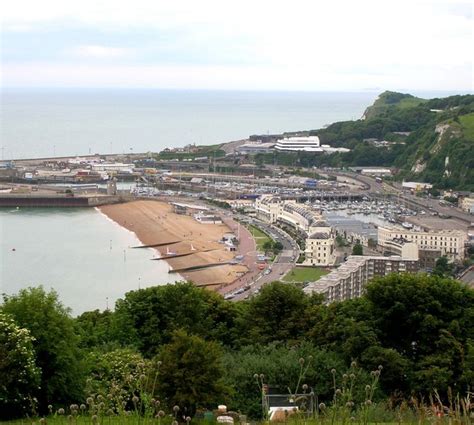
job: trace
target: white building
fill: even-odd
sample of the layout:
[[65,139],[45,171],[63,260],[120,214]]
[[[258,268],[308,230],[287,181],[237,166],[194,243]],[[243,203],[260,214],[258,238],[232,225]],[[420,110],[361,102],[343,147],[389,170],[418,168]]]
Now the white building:
[[327,227],[328,231],[315,232],[306,239],[305,246],[305,260],[302,265],[319,266],[323,266],[334,265],[336,259],[335,250],[335,240],[330,227]]
[[402,188],[406,189],[419,191],[423,190],[427,190],[432,189],[433,185],[428,183],[422,182],[407,182],[403,181],[402,184]]
[[269,142],[264,143],[262,142],[250,142],[242,145],[237,148],[237,152],[242,155],[262,153],[268,153],[273,152],[275,145],[275,143]]
[[439,251],[442,256],[446,256],[452,260],[462,260],[465,256],[465,246],[467,242],[467,233],[459,230],[417,231],[385,227],[378,227],[378,243],[380,247],[390,250],[392,247],[394,239],[403,239],[409,242],[413,242],[417,245],[419,250],[428,250]]
[[335,259],[335,236],[331,227],[325,222],[319,213],[293,200],[281,200],[279,197],[269,195],[256,199],[255,204],[256,215],[260,219],[268,223],[288,226],[305,237],[305,260],[303,265],[326,266],[334,265]]
[[336,301],[342,301],[359,297],[363,294],[366,284],[373,278],[377,276],[383,276],[393,273],[415,272],[418,271],[418,260],[407,259],[397,256],[386,257],[370,256],[349,256],[346,262],[337,269],[324,276],[317,281],[309,284],[304,290],[307,294],[316,293],[324,295],[327,304]]
[[466,212],[470,213],[474,213],[474,198],[469,197],[465,197],[461,200],[460,205],[461,209]]
[[318,136],[308,136],[306,137],[300,136],[296,137],[289,137],[278,140],[275,146],[275,150],[286,151],[294,151],[317,152],[323,152],[323,150],[320,146],[320,140]]

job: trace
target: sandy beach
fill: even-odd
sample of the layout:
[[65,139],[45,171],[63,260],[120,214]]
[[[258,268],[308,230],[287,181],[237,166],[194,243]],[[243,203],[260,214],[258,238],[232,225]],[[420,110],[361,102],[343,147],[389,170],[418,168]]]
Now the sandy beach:
[[[211,289],[218,289],[233,282],[248,270],[246,266],[226,264],[233,259],[235,254],[227,250],[224,244],[219,243],[225,233],[229,233],[231,229],[225,224],[201,224],[191,216],[174,213],[173,206],[165,202],[142,200],[127,203],[110,205],[100,207],[101,212],[120,225],[135,233],[140,241],[145,245],[166,244],[156,248],[157,256],[165,256],[169,253],[184,254],[190,254],[184,256],[158,261],[166,261],[172,269],[178,271],[181,276],[199,286],[207,287]],[[207,266],[191,271],[181,271],[182,268]]]

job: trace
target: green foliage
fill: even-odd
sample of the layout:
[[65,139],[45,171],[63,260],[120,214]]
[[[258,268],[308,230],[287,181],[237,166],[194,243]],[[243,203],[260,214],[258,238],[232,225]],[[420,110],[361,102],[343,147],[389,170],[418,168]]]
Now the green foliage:
[[158,357],[161,362],[158,387],[158,391],[169,407],[177,405],[184,416],[192,416],[198,407],[203,408],[213,408],[216,404],[225,402],[230,390],[224,383],[223,379],[222,356],[222,350],[216,342],[205,340],[197,336],[188,334],[181,330],[173,332],[171,341],[162,347]]
[[436,260],[435,267],[433,271],[433,275],[439,276],[442,277],[447,277],[452,275],[454,267],[454,265],[448,262],[448,258],[446,256],[442,256],[444,257],[441,257]]
[[293,393],[297,387],[300,370],[299,359],[312,357],[309,367],[297,390],[302,393],[301,385],[305,384],[309,385],[321,400],[329,400],[332,392],[332,380],[331,369],[337,369],[341,375],[345,368],[344,361],[337,354],[320,349],[306,342],[296,346],[289,346],[274,344],[263,346],[257,345],[244,347],[239,351],[227,352],[224,357],[224,366],[227,371],[225,379],[227,384],[235,389],[229,408],[239,411],[246,412],[252,417],[262,418],[261,397],[254,374],[264,374],[264,381],[283,394],[289,395],[289,387]]
[[[151,397],[159,397],[163,404],[185,408],[179,414],[190,415],[198,407],[209,408],[223,402],[245,414],[261,416],[260,394],[254,374],[265,375],[260,381],[288,394],[305,382],[328,407],[321,414],[325,422],[337,417],[347,422],[353,414],[363,423],[369,423],[368,397],[372,402],[385,397],[400,401],[415,397],[427,399],[437,389],[441,400],[446,400],[451,394],[465,394],[474,380],[474,291],[453,279],[436,276],[394,274],[389,276],[376,278],[367,286],[365,295],[357,299],[324,305],[320,296],[308,295],[294,285],[276,282],[264,286],[259,294],[246,301],[230,302],[216,294],[188,284],[169,285],[130,292],[118,304],[115,312],[88,312],[73,321],[54,293],[45,293],[42,288],[22,291],[18,295],[6,297],[1,311],[12,316],[18,329],[26,328],[36,340],[23,339],[26,351],[4,350],[5,343],[0,344],[0,373],[5,376],[0,383],[0,394],[14,382],[16,374],[9,374],[12,368],[22,370],[26,357],[30,363],[37,354],[35,371],[41,368],[42,388],[36,392],[35,372],[31,374],[30,387],[25,394],[38,397],[43,412],[49,402],[57,407],[90,399],[90,412],[102,415],[109,408],[121,414],[127,410],[148,418],[155,417],[157,407]],[[297,359],[313,357],[301,379],[301,366]],[[13,333],[0,326],[0,341],[9,341]],[[85,359],[81,358],[77,347],[80,342]],[[380,366],[384,369],[381,375],[374,375]],[[364,385],[370,385],[369,395],[365,394]],[[359,365],[354,373],[353,360]],[[82,375],[88,375],[87,384]]]
[[130,402],[136,391],[136,383],[139,382],[149,362],[143,358],[141,354],[131,349],[118,349],[108,352],[104,352],[96,350],[87,354],[86,359],[88,379],[86,385],[86,393],[88,397],[96,397],[100,395],[104,398],[113,393],[114,396],[121,396],[126,402]]
[[178,283],[171,285],[152,287],[127,293],[124,299],[116,302],[116,323],[118,336],[124,343],[136,345],[145,356],[150,357],[157,353],[161,345],[169,342],[174,331],[178,329],[207,338],[211,338],[230,345],[232,340],[232,335],[228,330],[233,327],[235,315],[235,308],[234,304],[224,301],[221,296],[212,292],[199,289],[191,283]]
[[263,287],[259,296],[251,299],[248,303],[248,308],[244,311],[244,315],[242,319],[244,331],[240,334],[242,343],[247,344],[259,343],[263,344],[275,341],[283,341],[290,342],[296,340],[303,335],[307,327],[306,310],[312,302],[319,302],[320,298],[311,298],[306,296],[302,290],[292,285],[278,282],[274,282]]
[[9,419],[21,416],[28,412],[27,410],[30,405],[30,401],[31,395],[38,389],[40,380],[40,371],[35,364],[35,354],[33,348],[33,339],[27,329],[21,328],[16,324],[10,316],[0,313],[0,419]]
[[33,347],[36,353],[36,365],[41,371],[41,380],[40,389],[34,393],[38,400],[40,407],[44,410],[48,404],[62,404],[71,402],[82,398],[84,385],[83,365],[78,347],[78,337],[74,330],[74,325],[68,310],[59,302],[57,293],[53,291],[47,293],[42,287],[19,290],[18,295],[4,295],[4,302],[1,309],[5,313],[11,315],[19,326],[28,330],[33,338]]
[[353,247],[352,251],[352,255],[363,255],[363,248],[361,244],[360,243],[356,243]]

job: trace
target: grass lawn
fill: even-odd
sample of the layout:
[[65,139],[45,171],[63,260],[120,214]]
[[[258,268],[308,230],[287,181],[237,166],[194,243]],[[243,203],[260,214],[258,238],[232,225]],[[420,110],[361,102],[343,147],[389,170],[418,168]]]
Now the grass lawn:
[[257,228],[254,226],[250,225],[249,224],[248,229],[252,235],[255,240],[257,246],[257,250],[263,252],[264,252],[263,245],[268,241],[272,242],[272,240],[268,235]]
[[470,140],[474,140],[474,113],[469,113],[471,114],[464,115],[459,117],[459,120],[463,128],[463,132],[466,138]]
[[321,277],[329,273],[330,272],[318,267],[296,267],[286,274],[282,280],[285,282],[310,282],[318,280]]

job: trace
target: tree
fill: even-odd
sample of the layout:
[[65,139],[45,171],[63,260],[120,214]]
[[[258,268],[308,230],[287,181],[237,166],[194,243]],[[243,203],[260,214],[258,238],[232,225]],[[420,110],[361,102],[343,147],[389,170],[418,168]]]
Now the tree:
[[443,276],[447,277],[452,275],[453,269],[453,265],[448,262],[448,258],[446,256],[442,256],[436,260],[435,267],[433,270],[434,275],[443,277]]
[[86,358],[88,377],[86,387],[87,396],[96,395],[101,395],[105,398],[111,393],[115,399],[121,396],[124,401],[130,403],[131,399],[138,391],[141,387],[142,376],[150,369],[150,361],[145,360],[141,354],[129,348],[117,349],[106,353],[97,350],[89,353]]
[[195,335],[190,335],[181,329],[173,333],[171,342],[161,348],[158,358],[162,362],[159,370],[158,387],[158,392],[165,400],[169,407],[179,405],[181,414],[192,417],[198,407],[211,408],[217,404],[225,401],[230,390],[223,384],[223,371],[221,362],[222,350],[216,342],[209,342]]
[[356,243],[353,247],[352,251],[352,255],[363,255],[363,248],[361,244],[360,243]]
[[16,324],[10,316],[0,313],[0,419],[10,419],[24,415],[26,413],[33,395],[39,386],[40,378],[40,370],[35,364],[35,354],[33,348],[33,339],[27,329],[21,328]]
[[41,388],[35,394],[38,400],[40,411],[45,412],[48,405],[62,405],[79,400],[83,398],[84,371],[78,346],[79,340],[74,330],[74,323],[70,316],[69,311],[59,302],[57,293],[53,291],[46,293],[42,287],[23,289],[17,295],[4,295],[3,312],[11,315],[20,327],[28,329],[33,339],[33,346],[36,353],[36,365],[41,371]]
[[283,244],[279,241],[277,241],[273,243],[273,252],[275,255],[282,251],[283,249]]
[[274,341],[287,341],[295,340],[304,333],[307,326],[306,310],[311,302],[311,298],[305,295],[303,290],[292,285],[279,282],[274,282],[263,287],[260,294],[249,301],[248,307],[244,314],[243,320],[244,324],[244,329],[241,333],[242,343],[266,343]]
[[263,243],[262,247],[265,252],[268,252],[272,250],[273,246],[273,244],[271,240],[268,240]]
[[117,339],[125,345],[130,344],[137,346],[146,357],[152,357],[157,353],[161,345],[169,342],[174,330],[182,329],[189,333],[216,340],[228,345],[232,345],[233,337],[233,331],[237,308],[234,304],[224,300],[220,295],[195,286],[191,283],[178,283],[173,285],[157,286],[127,293],[124,299],[117,301],[114,322],[114,331],[117,335]]

